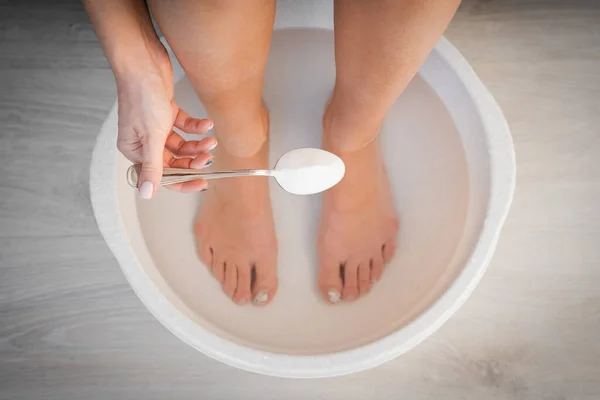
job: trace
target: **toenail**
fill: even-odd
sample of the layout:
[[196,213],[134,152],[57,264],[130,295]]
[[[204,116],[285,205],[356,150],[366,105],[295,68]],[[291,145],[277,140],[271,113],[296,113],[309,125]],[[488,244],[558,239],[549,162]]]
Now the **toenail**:
[[378,279],[373,277],[371,280],[371,284],[376,284],[378,281]]
[[246,298],[242,298],[238,300],[237,303],[239,305],[243,305],[247,304],[247,300]]
[[217,147],[217,143],[215,142],[214,144],[210,145],[210,147],[208,149],[209,152],[213,150]]
[[268,299],[268,293],[265,291],[261,291],[254,297],[253,302],[255,305],[259,305],[265,303]]
[[355,300],[355,296],[353,295],[348,295],[346,299],[349,301],[353,301]]
[[210,159],[205,163],[204,168],[206,168],[213,164],[214,163],[214,159]]
[[208,190],[208,186],[206,187],[199,191],[202,192],[207,191]]
[[328,290],[328,298],[330,302],[334,304],[339,302],[340,300],[340,293],[334,290],[330,290],[329,292]]

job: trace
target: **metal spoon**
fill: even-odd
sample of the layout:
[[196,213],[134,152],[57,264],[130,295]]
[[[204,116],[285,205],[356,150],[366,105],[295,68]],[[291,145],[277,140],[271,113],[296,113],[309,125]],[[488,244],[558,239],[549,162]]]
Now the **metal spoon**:
[[[281,156],[273,169],[263,170],[256,169],[207,172],[197,169],[164,168],[160,185],[162,186],[202,179],[208,180],[212,179],[257,176],[274,177],[282,189],[293,194],[304,195],[318,193],[328,189],[336,184],[343,178],[345,169],[343,161],[336,155],[320,149],[305,148],[292,150]],[[127,171],[127,182],[133,188],[137,188],[141,165],[137,164],[129,167]]]

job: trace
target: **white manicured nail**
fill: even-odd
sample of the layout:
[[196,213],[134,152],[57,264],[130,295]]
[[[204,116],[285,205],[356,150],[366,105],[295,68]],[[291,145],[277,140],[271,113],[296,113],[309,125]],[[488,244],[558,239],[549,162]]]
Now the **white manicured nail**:
[[328,291],[328,298],[330,302],[334,304],[339,302],[341,298],[340,293],[336,291],[332,290]]
[[254,297],[253,302],[256,305],[264,304],[268,299],[268,293],[265,291],[261,291]]
[[153,188],[153,183],[149,181],[144,181],[146,182],[143,182],[139,189],[139,193],[141,198],[144,199],[151,199],[153,192],[154,186]]

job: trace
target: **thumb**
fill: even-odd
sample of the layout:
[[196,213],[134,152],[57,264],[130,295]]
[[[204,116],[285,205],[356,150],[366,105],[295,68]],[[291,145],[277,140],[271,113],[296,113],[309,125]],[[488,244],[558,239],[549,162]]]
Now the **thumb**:
[[163,169],[163,153],[166,138],[162,135],[149,135],[142,143],[142,165],[138,185],[140,197],[144,199],[148,199],[152,198],[155,192],[160,185]]

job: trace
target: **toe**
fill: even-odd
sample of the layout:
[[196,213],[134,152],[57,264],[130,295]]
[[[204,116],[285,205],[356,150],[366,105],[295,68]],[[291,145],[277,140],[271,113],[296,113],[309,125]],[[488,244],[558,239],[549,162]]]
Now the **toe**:
[[378,255],[371,260],[371,264],[370,279],[372,285],[376,284],[381,278],[383,272],[383,268],[384,264],[382,255]]
[[333,304],[338,303],[341,299],[342,289],[343,287],[339,261],[327,260],[322,260],[320,264],[319,273],[319,287],[322,295],[325,300]]
[[203,232],[203,225],[198,222],[194,226],[194,230],[197,241],[197,249],[199,257],[201,261],[207,268],[212,269],[213,257],[213,252],[211,246],[207,242],[204,237]]
[[216,280],[222,284],[224,283],[225,277],[225,262],[217,256],[219,255],[213,253],[212,262],[212,271],[214,276]]
[[250,300],[251,296],[251,266],[248,264],[237,265],[237,287],[233,299],[234,302],[239,305],[243,305],[247,304]]
[[252,294],[253,304],[259,306],[265,305],[271,302],[274,297],[278,287],[278,284],[276,272],[276,259],[271,260],[262,260],[257,262],[254,267],[255,280],[252,289]]
[[207,245],[199,244],[198,251],[201,262],[208,268],[212,268],[212,260],[213,256],[211,248]]
[[232,298],[236,291],[238,278],[237,273],[237,269],[236,265],[232,262],[225,262],[225,279],[223,285],[223,289],[228,296]]
[[358,268],[358,286],[360,294],[363,295],[369,292],[371,288],[371,264],[370,259],[369,261],[365,261],[360,264]]
[[382,249],[383,260],[385,264],[389,263],[393,257],[395,253],[396,249],[396,237],[392,237],[383,244]]
[[347,262],[344,267],[344,277],[342,297],[345,301],[352,301],[358,298],[359,293],[358,284],[358,270],[359,264],[356,262]]

